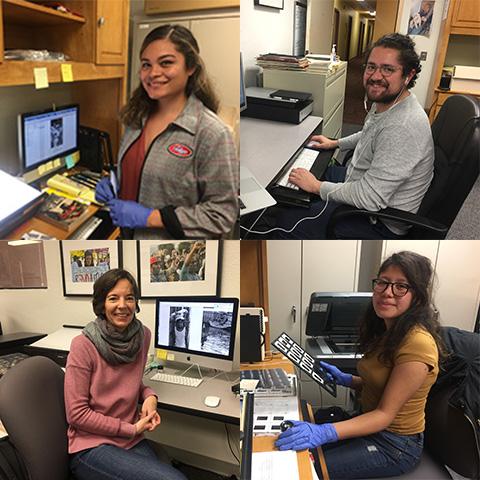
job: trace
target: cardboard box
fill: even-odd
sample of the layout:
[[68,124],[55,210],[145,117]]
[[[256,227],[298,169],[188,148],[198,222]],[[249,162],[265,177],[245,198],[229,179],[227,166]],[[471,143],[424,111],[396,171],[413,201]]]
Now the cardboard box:
[[454,70],[454,74],[451,82],[450,89],[452,91],[464,92],[473,93],[480,93],[480,67],[470,66],[465,66],[457,65]]

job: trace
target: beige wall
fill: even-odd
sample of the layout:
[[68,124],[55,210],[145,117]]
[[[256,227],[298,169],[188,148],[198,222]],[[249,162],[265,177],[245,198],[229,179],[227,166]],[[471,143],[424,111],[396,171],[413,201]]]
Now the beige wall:
[[[59,241],[46,241],[44,247],[48,285],[48,289],[40,289],[0,290],[0,306],[2,326],[5,334],[22,331],[50,333],[60,328],[66,323],[70,324],[85,325],[94,318],[90,297],[63,297]],[[222,269],[221,295],[226,297],[230,296],[239,298],[240,290],[240,254],[239,241],[224,241]],[[123,249],[124,267],[137,277],[136,248],[135,241],[123,241]],[[153,331],[155,303],[155,299],[143,299],[140,303],[141,311],[138,316],[141,321]]]

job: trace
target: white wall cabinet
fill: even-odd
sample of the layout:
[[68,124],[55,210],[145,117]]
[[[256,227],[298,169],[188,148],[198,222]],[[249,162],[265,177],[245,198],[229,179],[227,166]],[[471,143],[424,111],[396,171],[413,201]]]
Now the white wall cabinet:
[[385,241],[383,245],[382,260],[394,253],[404,250],[410,250],[425,256],[431,260],[437,277],[434,284],[434,302],[440,313],[439,322],[445,326],[452,326],[469,331],[473,331],[480,300],[480,269],[476,266],[480,264],[480,240],[437,240],[425,241],[403,240],[397,241]]
[[147,34],[158,26],[169,24],[179,24],[190,29],[198,42],[201,56],[204,61],[206,69],[214,84],[219,94],[222,106],[238,107],[239,101],[239,79],[240,23],[239,12],[234,12],[215,14],[210,13],[174,15],[159,15],[147,17],[135,17],[132,29],[132,55],[130,65],[130,93],[138,86],[138,74],[140,65],[139,52],[143,41]]
[[[303,346],[305,337],[306,315],[311,294],[316,291],[341,292],[356,291],[361,241],[287,241],[267,241],[268,274],[269,282],[270,334],[272,341],[284,331]],[[346,393],[340,388],[336,399],[323,390],[320,396],[317,384],[302,374],[301,379],[301,396],[314,407],[329,405],[335,404],[344,406],[346,401]]]
[[310,71],[299,72],[268,69],[264,69],[263,76],[263,83],[265,88],[270,88],[290,90],[311,93],[313,100],[313,110],[312,114],[323,118],[322,134],[329,137],[336,138],[341,138],[346,78],[347,68],[347,62],[341,62],[337,70],[333,73],[314,73]]

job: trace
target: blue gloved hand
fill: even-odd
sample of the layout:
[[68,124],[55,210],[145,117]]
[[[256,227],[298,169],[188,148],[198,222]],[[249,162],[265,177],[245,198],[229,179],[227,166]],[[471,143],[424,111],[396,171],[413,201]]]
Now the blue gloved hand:
[[329,423],[319,425],[301,421],[292,421],[293,427],[280,434],[275,444],[279,450],[301,450],[315,448],[324,444],[327,443],[338,441],[338,434],[333,424]]
[[333,365],[326,362],[320,361],[320,365],[329,373],[327,374],[330,378],[335,380],[338,385],[349,387],[352,385],[352,375],[347,373],[342,372],[342,371]]
[[97,184],[95,192],[95,198],[97,202],[103,203],[107,203],[115,198],[115,194],[114,193],[113,188],[108,177],[103,177]]
[[110,215],[114,225],[121,227],[132,228],[139,228],[146,227],[148,218],[153,209],[144,206],[132,201],[114,199],[108,202],[108,206],[110,207]]

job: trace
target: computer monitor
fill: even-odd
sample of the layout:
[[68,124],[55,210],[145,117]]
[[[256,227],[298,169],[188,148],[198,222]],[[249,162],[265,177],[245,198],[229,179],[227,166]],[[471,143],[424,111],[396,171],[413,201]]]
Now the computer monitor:
[[240,112],[241,112],[247,108],[246,94],[245,91],[245,83],[243,67],[243,60],[241,52],[240,54]]
[[155,328],[155,348],[169,351],[172,355],[171,359],[183,363],[197,364],[204,367],[227,371],[232,371],[238,308],[238,299],[234,298],[204,297],[162,297],[156,299]]
[[19,152],[22,164],[22,174],[38,169],[40,177],[52,170],[64,166],[64,162],[59,162],[44,170],[38,168],[52,160],[68,155],[78,150],[79,110],[79,105],[69,105],[39,112],[23,113],[18,116],[18,130]]

